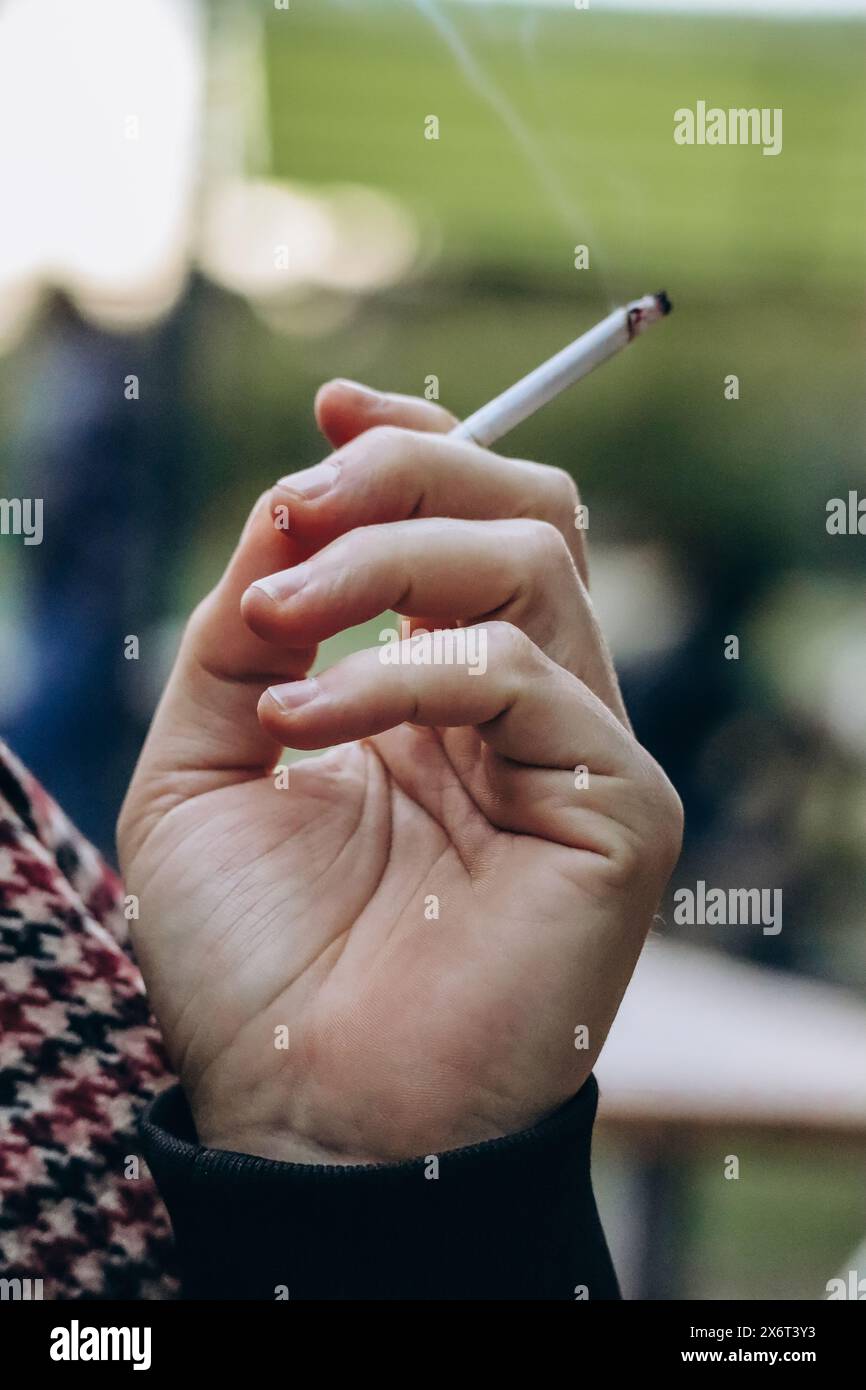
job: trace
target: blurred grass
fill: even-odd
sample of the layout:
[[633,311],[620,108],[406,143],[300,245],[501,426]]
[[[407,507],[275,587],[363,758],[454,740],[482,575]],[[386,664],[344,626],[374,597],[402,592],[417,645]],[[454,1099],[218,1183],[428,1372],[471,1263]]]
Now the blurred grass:
[[780,1143],[766,1146],[749,1140],[730,1149],[740,1157],[740,1179],[733,1181],[724,1180],[721,1160],[704,1157],[691,1170],[689,1199],[692,1211],[691,1243],[685,1260],[686,1296],[710,1299],[742,1298],[745,1282],[751,1299],[826,1300],[826,1282],[846,1270],[866,1223],[862,1156],[848,1150],[836,1151],[829,1143],[818,1147]]
[[[460,68],[446,42],[421,10],[403,2],[347,7],[300,0],[288,19],[275,15],[270,23],[268,51],[276,172],[299,179],[367,182],[389,188],[439,225],[447,262],[544,272],[574,286],[570,246],[585,239],[608,273],[613,294],[627,296],[664,273],[686,297],[725,284],[761,286],[761,293],[846,291],[862,274],[865,195],[862,175],[866,105],[863,25],[836,23],[818,25],[659,14],[625,16],[592,12],[526,11],[510,6],[437,6],[518,114],[576,216],[564,227],[526,155]],[[783,107],[785,147],[778,157],[765,157],[757,147],[679,147],[672,139],[674,109],[704,98],[710,105]],[[427,114],[440,117],[440,140],[422,138]]]
[[[827,1281],[847,1271],[866,1225],[866,1199],[863,1186],[863,1154],[850,1145],[799,1139],[762,1139],[733,1127],[724,1138],[688,1141],[670,1135],[666,1152],[679,1182],[673,1218],[681,1238],[674,1295],[685,1300],[825,1300]],[[646,1198],[634,1186],[634,1162],[641,1154],[614,1140],[602,1127],[594,1143],[594,1180],[600,1212],[616,1262],[625,1278],[633,1256],[630,1204]],[[723,1177],[729,1153],[739,1157],[739,1176],[735,1181]],[[659,1253],[665,1269],[669,1251]]]

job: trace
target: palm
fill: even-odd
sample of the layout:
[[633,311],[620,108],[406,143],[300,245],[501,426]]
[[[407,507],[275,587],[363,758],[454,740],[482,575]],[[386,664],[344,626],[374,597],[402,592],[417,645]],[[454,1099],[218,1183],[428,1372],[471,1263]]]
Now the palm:
[[[527,1109],[522,1078],[547,1073],[551,1092],[535,1099],[540,1114],[578,1081],[573,1027],[588,1020],[573,985],[555,993],[534,955],[534,933],[542,918],[573,934],[576,914],[588,925],[576,893],[577,855],[564,847],[495,830],[481,809],[490,795],[480,740],[473,730],[428,731],[406,727],[292,767],[287,790],[268,776],[203,793],[180,804],[157,825],[135,867],[149,921],[141,935],[150,992],[171,1052],[201,1113],[231,1096],[246,1097],[259,1116],[265,1095],[277,1121],[302,1133],[310,1105],[344,1113],[356,1095],[401,1117],[417,1113],[427,1136],[465,1105],[468,1086],[479,1137],[508,1129]],[[403,1117],[393,1143],[417,1151]],[[527,1035],[541,1052],[526,1050]]]

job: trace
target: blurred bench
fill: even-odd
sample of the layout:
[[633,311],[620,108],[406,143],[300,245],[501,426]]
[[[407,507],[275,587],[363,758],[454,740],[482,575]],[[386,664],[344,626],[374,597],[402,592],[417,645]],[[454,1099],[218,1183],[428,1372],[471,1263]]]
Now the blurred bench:
[[646,947],[595,1070],[600,1090],[598,1134],[615,1136],[628,1177],[610,1211],[603,1211],[627,1297],[681,1298],[686,1215],[684,1163],[696,1147],[718,1145],[719,1167],[744,1136],[851,1145],[866,1150],[866,1003],[841,988],[737,960],[714,951],[652,937]]

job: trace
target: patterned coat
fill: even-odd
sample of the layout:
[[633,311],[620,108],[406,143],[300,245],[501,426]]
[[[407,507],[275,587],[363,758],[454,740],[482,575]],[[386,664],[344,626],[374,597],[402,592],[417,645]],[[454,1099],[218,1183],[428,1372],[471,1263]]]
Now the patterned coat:
[[157,1028],[149,1014],[141,978],[129,953],[121,882],[46,793],[0,741],[0,1279],[41,1280],[45,1299],[158,1299],[176,1296],[169,1221],[140,1154],[135,1118],[149,1099],[171,1081]]

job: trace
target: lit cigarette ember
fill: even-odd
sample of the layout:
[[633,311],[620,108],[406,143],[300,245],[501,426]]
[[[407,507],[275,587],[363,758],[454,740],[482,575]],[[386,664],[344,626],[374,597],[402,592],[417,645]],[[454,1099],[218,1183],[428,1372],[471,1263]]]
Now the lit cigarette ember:
[[645,296],[615,310],[602,321],[458,425],[452,432],[454,437],[470,439],[487,448],[563,391],[591,372],[642,333],[649,326],[668,314],[673,306],[663,290],[657,294]]

